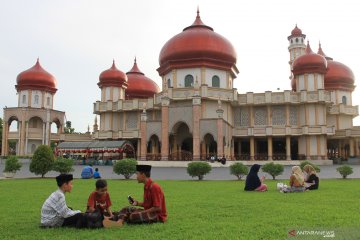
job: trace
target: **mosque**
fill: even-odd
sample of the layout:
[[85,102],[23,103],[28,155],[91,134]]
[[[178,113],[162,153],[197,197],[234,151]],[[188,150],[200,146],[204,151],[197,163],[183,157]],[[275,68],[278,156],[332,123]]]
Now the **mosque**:
[[[90,155],[97,152],[93,149],[86,148],[83,142],[103,142],[102,149],[98,150],[109,157],[116,153],[115,148],[107,148],[107,144],[116,141],[122,144],[126,141],[132,145],[136,158],[140,160],[175,160],[179,161],[204,160],[214,155],[234,160],[301,160],[306,159],[327,161],[335,157],[349,158],[360,157],[360,126],[353,126],[353,118],[358,116],[358,107],[352,104],[352,93],[355,87],[353,73],[350,68],[326,55],[320,46],[315,54],[306,40],[306,36],[296,25],[288,38],[288,43],[291,89],[280,92],[266,91],[262,93],[248,92],[240,95],[234,85],[239,70],[236,65],[237,57],[236,51],[230,41],[214,31],[212,27],[204,24],[198,12],[192,24],[166,42],[160,51],[158,72],[162,80],[161,90],[155,82],[147,77],[139,68],[136,59],[132,68],[125,73],[118,69],[113,61],[111,68],[100,73],[98,85],[101,92],[101,100],[93,103],[93,111],[96,115],[92,133],[76,134],[64,134],[64,112],[53,109],[56,90],[56,78],[43,69],[38,60],[33,67],[19,74],[15,86],[18,97],[18,107],[4,108],[4,123],[2,155],[9,155],[8,141],[16,141],[16,155],[31,155],[39,144],[58,143],[56,151],[65,152],[72,148]],[[9,127],[14,120],[18,123],[17,131],[9,131]],[[51,124],[55,124],[57,131],[52,132]]]

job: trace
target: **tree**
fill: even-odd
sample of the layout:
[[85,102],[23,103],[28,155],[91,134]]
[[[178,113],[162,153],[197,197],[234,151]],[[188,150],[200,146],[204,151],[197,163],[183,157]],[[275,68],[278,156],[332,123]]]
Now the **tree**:
[[74,131],[74,128],[71,127],[71,121],[66,121],[65,127],[64,128],[64,132],[67,133],[74,133],[75,129]]
[[192,177],[198,177],[198,180],[202,180],[204,176],[212,170],[212,168],[210,164],[206,162],[191,162],[190,164],[189,162],[187,169],[187,173]]
[[124,159],[117,161],[115,165],[113,166],[113,170],[116,174],[121,175],[119,174],[124,175],[125,179],[130,179],[131,176],[135,173],[136,173],[136,169],[137,161],[134,159],[128,158],[130,159]]
[[32,172],[36,175],[41,175],[42,179],[45,175],[45,174],[53,169],[54,161],[54,156],[53,152],[49,146],[45,145],[40,145],[35,151],[30,164],[30,172]]
[[352,167],[351,167],[347,165],[343,165],[343,166],[337,168],[336,170],[342,175],[343,179],[346,179],[348,175],[352,174],[353,172],[353,171]]
[[273,179],[274,181],[275,179],[275,177],[283,173],[284,169],[284,166],[280,164],[275,164],[272,162],[270,163],[268,163],[263,166],[262,167],[262,171],[267,173],[271,175]]
[[231,175],[235,175],[238,179],[239,180],[241,180],[242,177],[248,174],[249,170],[248,171],[248,167],[243,164],[238,162],[239,163],[235,163],[230,166],[230,173]]
[[62,158],[63,157],[58,157],[55,161],[53,165],[53,170],[60,173],[69,173],[74,171],[73,167],[72,169],[74,163],[72,159]]

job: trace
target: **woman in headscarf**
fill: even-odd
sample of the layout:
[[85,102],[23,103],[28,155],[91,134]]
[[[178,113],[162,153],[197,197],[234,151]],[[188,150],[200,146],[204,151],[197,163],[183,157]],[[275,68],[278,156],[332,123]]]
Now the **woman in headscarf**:
[[247,191],[258,191],[262,192],[267,191],[267,185],[263,183],[263,182],[265,178],[261,176],[261,180],[258,176],[258,173],[260,169],[260,165],[256,164],[254,164],[251,168],[249,173],[247,176],[244,190]]
[[308,164],[304,166],[304,169],[303,169],[307,176],[305,180],[306,188],[306,190],[314,190],[318,189],[319,185],[319,178],[317,175],[316,171],[313,166],[312,166]]
[[298,166],[293,166],[292,169],[292,174],[290,177],[290,191],[293,192],[303,192],[305,189],[304,185],[305,185],[304,177],[300,167]]

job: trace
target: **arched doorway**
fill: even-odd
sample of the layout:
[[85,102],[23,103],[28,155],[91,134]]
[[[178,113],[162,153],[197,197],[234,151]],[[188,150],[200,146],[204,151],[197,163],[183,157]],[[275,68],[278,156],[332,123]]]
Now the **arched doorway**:
[[154,135],[151,136],[147,144],[147,150],[146,159],[150,161],[153,160],[161,160],[161,153],[160,155],[161,147],[160,142],[158,136],[154,134]]
[[183,122],[179,122],[174,125],[171,135],[169,137],[169,143],[170,145],[169,149],[170,151],[169,156],[169,160],[186,161],[192,160],[193,150],[193,138],[191,133],[187,124]]
[[13,116],[8,119],[8,129],[3,129],[3,131],[7,131],[7,139],[5,139],[6,143],[3,143],[5,148],[5,144],[7,144],[6,148],[5,149],[6,152],[4,153],[7,155],[19,155],[19,144],[20,140],[19,137],[20,127],[20,123],[17,117],[15,116]]
[[208,159],[212,156],[217,156],[217,143],[214,139],[213,135],[209,133],[207,133],[204,137],[202,147],[202,154],[201,159]]

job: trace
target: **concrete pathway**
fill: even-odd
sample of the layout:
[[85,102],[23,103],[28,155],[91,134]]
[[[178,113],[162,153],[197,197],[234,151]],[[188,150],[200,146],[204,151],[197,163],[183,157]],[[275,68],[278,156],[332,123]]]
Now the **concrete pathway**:
[[[153,165],[152,174],[152,179],[167,180],[191,180],[192,178],[188,175],[185,167],[189,162],[183,162],[180,166],[174,167],[174,162],[157,162],[156,164],[150,161],[150,165]],[[236,180],[236,176],[230,175],[228,164],[225,166],[217,162],[211,164],[213,167],[212,172],[205,176],[204,180]],[[322,179],[342,178],[341,176],[336,170],[336,168],[342,165],[324,165],[319,167],[322,169],[318,176]],[[93,166],[98,167],[102,177],[108,179],[121,179],[124,177],[113,173],[112,166]],[[29,163],[24,163],[20,171],[16,173],[15,178],[29,178],[40,177],[35,175],[29,171]],[[276,178],[278,179],[289,179],[292,166],[284,166],[284,173]],[[360,178],[360,165],[351,165],[354,173],[348,176],[348,178]],[[75,171],[73,173],[75,178],[80,178],[82,167],[82,165],[75,165],[74,167]],[[2,172],[4,168],[4,162],[0,162],[0,179],[4,179]],[[50,172],[45,175],[45,177],[54,177],[59,174],[56,172]],[[273,179],[270,175],[260,172],[259,176],[265,175],[267,179]],[[149,162],[140,162],[142,163],[149,164]],[[226,162],[231,164],[233,162]]]

